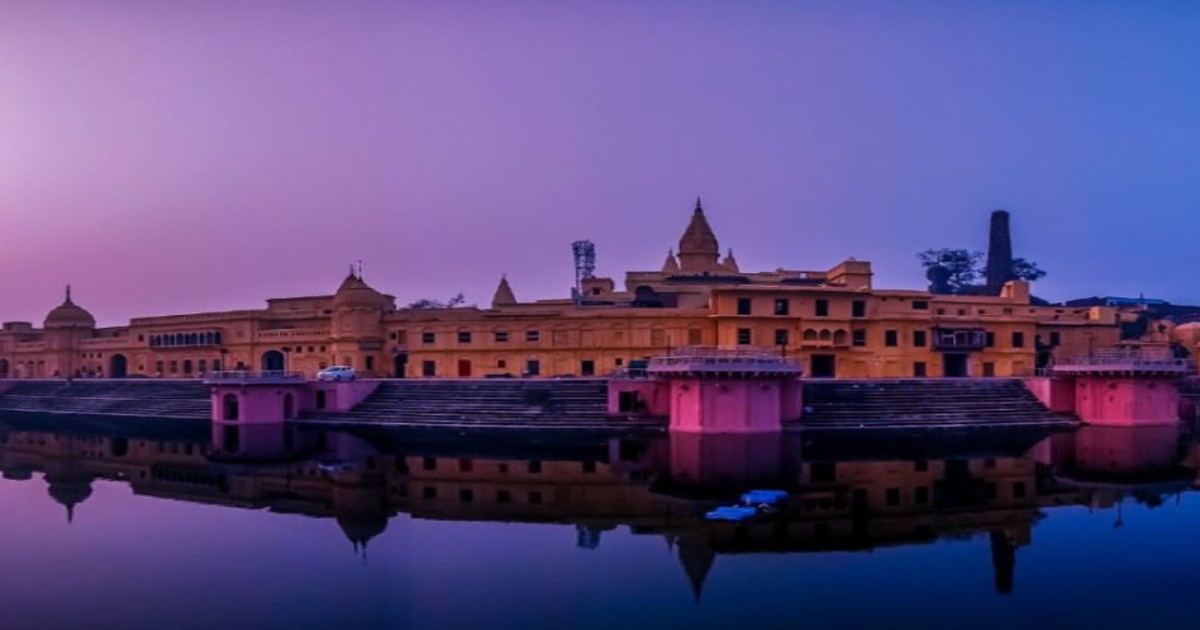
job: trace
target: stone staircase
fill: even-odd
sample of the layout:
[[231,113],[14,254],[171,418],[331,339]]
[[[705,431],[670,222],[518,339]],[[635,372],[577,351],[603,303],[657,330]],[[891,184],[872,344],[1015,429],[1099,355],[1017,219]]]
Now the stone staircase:
[[417,380],[385,380],[371,395],[349,412],[312,413],[305,416],[309,420],[340,423],[364,423],[413,426],[586,428],[650,426],[666,426],[663,419],[615,419],[607,416],[607,381],[603,379],[439,379]]
[[207,419],[211,417],[210,389],[200,380],[163,381],[159,380],[98,380],[76,380],[70,383],[61,380],[45,381],[13,381],[7,389],[0,393],[0,413],[6,411],[58,415],[63,414],[109,416],[128,416],[166,418]]
[[1177,386],[1181,396],[1185,399],[1195,404],[1200,404],[1200,377],[1189,377],[1177,381]]
[[804,387],[804,416],[800,424],[806,428],[897,428],[1003,426],[1073,426],[1079,422],[1074,416],[1052,413],[1017,379],[992,379],[829,380],[807,382]]

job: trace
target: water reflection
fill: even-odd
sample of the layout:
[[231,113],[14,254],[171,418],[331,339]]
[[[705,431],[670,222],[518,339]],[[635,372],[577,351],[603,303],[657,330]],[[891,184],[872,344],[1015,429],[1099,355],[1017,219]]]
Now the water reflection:
[[[75,528],[88,528],[87,511],[95,480],[113,480],[128,484],[136,494],[239,508],[256,508],[332,519],[364,562],[371,542],[385,533],[393,516],[402,512],[420,520],[573,524],[577,548],[600,550],[607,533],[625,527],[636,536],[661,538],[671,552],[698,602],[719,555],[864,550],[984,535],[990,544],[994,591],[1003,595],[1016,591],[1019,550],[1032,544],[1035,525],[1057,506],[1115,507],[1128,495],[1151,507],[1195,486],[1196,458],[1191,435],[1174,428],[1091,427],[1063,434],[1024,430],[978,430],[968,433],[858,434],[639,437],[492,435],[476,438],[440,432],[324,432],[288,427],[265,427],[241,434],[234,450],[223,435],[209,435],[206,428],[152,429],[49,425],[0,420],[0,469],[5,479],[28,484],[40,472],[50,498],[64,507],[64,517]],[[779,513],[739,524],[706,522],[700,515],[753,487],[786,489],[791,495]]]

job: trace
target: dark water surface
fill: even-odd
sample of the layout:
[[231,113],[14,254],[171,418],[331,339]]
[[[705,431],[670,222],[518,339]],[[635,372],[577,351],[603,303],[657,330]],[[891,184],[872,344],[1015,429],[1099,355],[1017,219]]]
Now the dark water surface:
[[[294,435],[242,436],[239,454],[220,453],[200,430],[169,432],[0,420],[0,624],[5,628],[546,628],[903,627],[950,628],[1192,626],[1200,608],[1195,576],[1200,574],[1200,511],[1192,439],[1173,429],[1090,429],[1059,435],[991,431],[907,436],[795,436],[740,439],[571,437],[533,441],[530,437],[298,433]],[[699,515],[750,487],[787,488],[793,495],[783,512],[744,525],[707,523]]]

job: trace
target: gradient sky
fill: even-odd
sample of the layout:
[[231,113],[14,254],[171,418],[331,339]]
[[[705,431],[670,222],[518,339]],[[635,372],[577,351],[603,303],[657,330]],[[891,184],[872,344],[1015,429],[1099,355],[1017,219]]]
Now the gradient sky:
[[877,287],[920,288],[926,284],[913,252],[932,246],[985,247],[988,210],[1011,209],[1016,251],[1051,272],[1034,290],[1048,299],[1139,294],[1200,303],[1191,238],[1200,233],[1200,4],[1177,2],[920,2],[671,1],[511,2],[0,0],[0,318],[41,320],[68,283],[102,324],[121,324],[130,316],[260,306],[266,297],[331,293],[352,260],[364,259],[367,281],[404,301],[464,293],[485,305],[503,271],[520,299],[565,296],[572,281],[571,240],[595,240],[600,274],[620,277],[627,269],[657,269],[685,225],[696,195],[701,194],[723,248],[732,245],[743,269],[825,269],[850,256],[874,262]]

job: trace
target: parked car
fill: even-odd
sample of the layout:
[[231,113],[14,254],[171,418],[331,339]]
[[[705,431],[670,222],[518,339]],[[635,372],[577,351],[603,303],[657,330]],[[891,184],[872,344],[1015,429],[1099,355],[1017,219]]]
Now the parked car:
[[358,376],[356,371],[352,368],[347,366],[331,366],[319,371],[317,375],[317,380],[322,381],[352,381],[356,380]]

